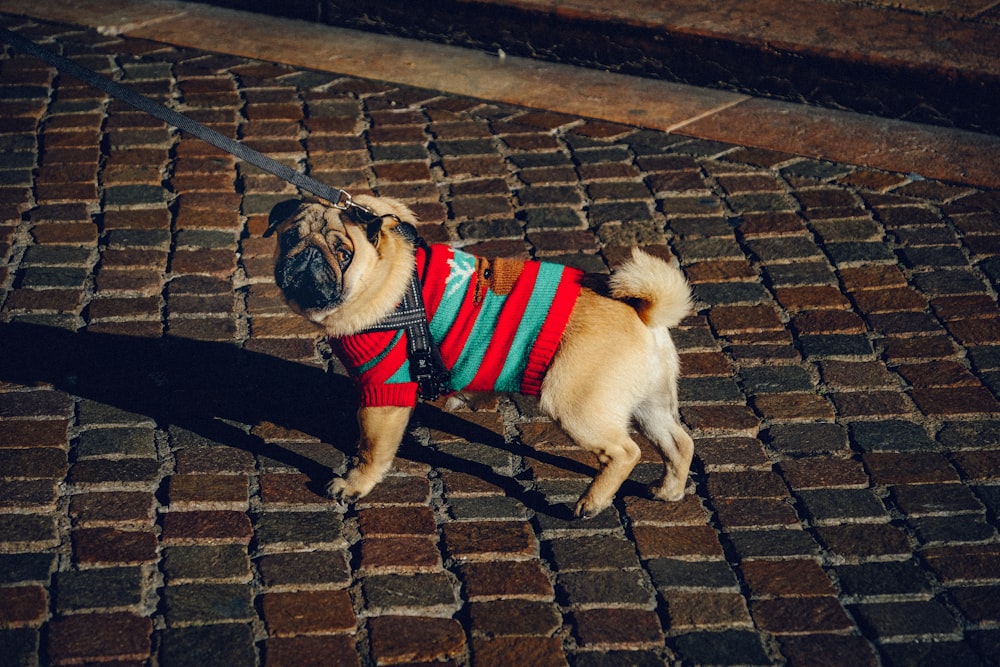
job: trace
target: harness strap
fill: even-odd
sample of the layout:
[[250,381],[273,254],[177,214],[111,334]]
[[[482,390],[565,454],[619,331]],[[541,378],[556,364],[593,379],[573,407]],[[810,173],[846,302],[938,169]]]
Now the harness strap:
[[[423,299],[420,280],[415,268],[402,299],[396,309],[366,331],[392,331],[405,330],[407,335],[407,354],[410,365],[411,378],[417,385],[418,393],[421,399],[431,401],[435,400],[449,391],[450,374],[430,333],[429,324]],[[416,235],[416,230],[407,223],[400,223],[394,230],[415,245],[427,249],[425,242]]]
[[6,43],[55,67],[60,71],[127,103],[134,107],[235,156],[331,203],[342,210],[354,205],[349,194],[341,189],[335,189],[214,130],[139,93],[127,86],[113,81],[64,57],[60,56],[5,28],[0,27],[0,37]]

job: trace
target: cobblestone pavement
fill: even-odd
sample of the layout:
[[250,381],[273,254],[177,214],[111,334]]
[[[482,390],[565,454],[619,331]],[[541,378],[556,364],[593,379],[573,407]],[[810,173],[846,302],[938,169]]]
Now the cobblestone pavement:
[[697,441],[689,495],[676,505],[653,502],[642,491],[659,467],[650,446],[613,508],[584,523],[568,516],[594,465],[523,398],[503,395],[456,414],[423,405],[391,477],[352,511],[341,515],[318,491],[354,452],[351,390],[322,340],[284,308],[269,275],[272,240],[260,238],[270,205],[292,193],[287,185],[6,48],[0,60],[0,592],[0,655],[4,664],[228,665],[383,665],[443,661],[457,665],[834,664],[838,665],[993,664],[1000,653],[1000,308],[1000,198],[996,191],[489,102],[18,18],[0,17],[8,25],[333,185],[407,199],[420,214],[426,239],[463,244],[485,254],[533,255],[604,272],[635,244],[678,257],[694,288],[698,310],[674,332],[683,357],[682,416]]

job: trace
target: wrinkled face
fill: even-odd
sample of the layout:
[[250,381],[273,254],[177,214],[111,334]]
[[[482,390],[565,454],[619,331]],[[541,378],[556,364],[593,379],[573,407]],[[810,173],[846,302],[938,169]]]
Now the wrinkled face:
[[319,322],[349,299],[352,288],[377,261],[377,252],[368,239],[364,228],[343,218],[339,210],[317,204],[297,202],[283,202],[272,211],[272,224],[278,236],[275,258],[275,280],[292,309],[315,322]]

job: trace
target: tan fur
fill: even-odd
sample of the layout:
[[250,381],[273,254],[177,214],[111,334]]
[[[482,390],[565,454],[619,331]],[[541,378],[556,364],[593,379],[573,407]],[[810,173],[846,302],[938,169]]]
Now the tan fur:
[[[690,292],[681,270],[638,250],[611,278],[612,299],[604,297],[584,288],[573,310],[559,348],[541,386],[540,405],[578,445],[594,454],[600,467],[596,477],[575,507],[576,516],[592,517],[610,505],[615,494],[640,459],[639,447],[628,433],[632,422],[658,447],[664,462],[663,478],[651,490],[656,498],[679,501],[684,495],[694,443],[679,421],[677,390],[679,359],[668,330],[690,311]],[[413,249],[385,226],[374,248],[361,228],[344,222],[333,208],[321,214],[333,233],[345,233],[354,247],[354,259],[342,280],[347,297],[341,306],[324,312],[301,312],[304,316],[322,326],[328,335],[340,336],[366,329],[391,310],[400,299],[413,266]],[[327,492],[343,501],[353,501],[367,494],[388,473],[412,412],[409,408],[371,407],[359,409],[358,419],[361,430],[357,463],[344,478],[331,481]],[[358,197],[356,201],[378,214],[390,213],[407,222],[415,222],[412,212],[397,201],[385,198]],[[497,260],[492,269],[503,269],[507,260]],[[504,285],[504,277],[491,272],[491,278]]]

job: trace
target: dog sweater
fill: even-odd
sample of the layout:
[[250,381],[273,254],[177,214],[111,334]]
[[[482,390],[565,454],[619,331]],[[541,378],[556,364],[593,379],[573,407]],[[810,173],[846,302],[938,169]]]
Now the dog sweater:
[[[537,396],[581,289],[582,271],[553,263],[504,259],[487,260],[444,245],[434,245],[416,250],[416,264],[431,334],[451,375],[451,390],[518,392]],[[394,331],[370,331],[330,340],[333,348],[359,386],[361,406],[415,406],[418,390],[410,375],[405,331]]]

